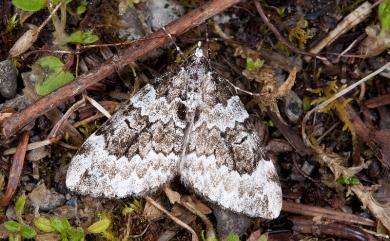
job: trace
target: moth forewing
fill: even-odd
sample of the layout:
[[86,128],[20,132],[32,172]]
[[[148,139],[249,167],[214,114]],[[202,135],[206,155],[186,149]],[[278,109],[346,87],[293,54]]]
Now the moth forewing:
[[95,133],[89,137],[72,159],[68,170],[66,183],[69,188],[82,194],[109,197],[143,196],[154,192],[178,175],[186,186],[202,197],[225,208],[254,217],[275,218],[279,215],[282,203],[281,190],[276,171],[272,161],[265,160],[259,137],[254,127],[254,119],[249,115],[239,97],[232,94],[226,81],[212,71],[200,47],[178,72],[167,79],[161,79],[154,85],[147,84],[125,105]]

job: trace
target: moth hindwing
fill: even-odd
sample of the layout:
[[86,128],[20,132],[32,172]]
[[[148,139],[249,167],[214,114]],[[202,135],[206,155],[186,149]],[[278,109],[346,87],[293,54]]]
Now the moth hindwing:
[[87,139],[72,159],[67,173],[66,184],[70,189],[80,193],[95,196],[113,197],[140,196],[147,195],[157,190],[178,175],[183,183],[202,197],[225,208],[254,217],[275,218],[279,215],[282,203],[281,189],[275,169],[272,161],[264,159],[259,137],[254,127],[253,118],[249,115],[239,97],[232,94],[225,80],[210,70],[209,64],[199,47],[186,65],[173,75],[168,75],[157,80],[154,86],[147,84],[99,129]]

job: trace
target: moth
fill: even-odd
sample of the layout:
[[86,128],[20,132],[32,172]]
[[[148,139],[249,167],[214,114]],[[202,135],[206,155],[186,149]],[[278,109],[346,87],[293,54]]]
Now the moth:
[[207,200],[229,210],[252,217],[275,218],[279,215],[282,204],[282,197],[280,183],[273,162],[265,159],[259,136],[255,129],[255,119],[249,115],[239,97],[233,93],[232,88],[225,79],[213,71],[201,48],[199,46],[193,55],[176,74],[168,73],[155,80],[153,85],[147,84],[141,89],[92,135],[83,144],[73,158],[67,171],[66,184],[69,189],[79,193],[96,197],[119,198],[130,196],[145,196],[157,191],[178,176],[185,186]]

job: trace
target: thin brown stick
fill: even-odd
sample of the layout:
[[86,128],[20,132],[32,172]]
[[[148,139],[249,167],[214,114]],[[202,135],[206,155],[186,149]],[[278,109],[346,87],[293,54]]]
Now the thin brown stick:
[[70,107],[63,116],[56,124],[52,129],[48,136],[48,139],[55,138],[61,130],[63,128],[64,124],[68,119],[71,114],[72,114],[81,107],[85,105],[85,98],[83,98],[77,102]]
[[146,196],[148,197],[145,197],[146,200],[155,207],[164,213],[171,219],[179,225],[189,231],[192,235],[192,241],[197,241],[198,239],[196,232],[188,225],[179,219],[177,218],[169,212],[154,200],[150,197]]
[[15,193],[18,186],[20,182],[20,178],[23,168],[26,153],[28,144],[30,131],[24,131],[18,144],[15,155],[13,156],[12,165],[10,169],[6,191],[1,201],[0,205],[2,206],[6,206],[12,198]]
[[342,212],[324,208],[308,205],[296,203],[289,201],[284,200],[283,203],[282,210],[285,212],[314,217],[317,216],[321,216],[325,218],[342,222],[347,223],[358,224],[372,227],[375,226],[375,222],[371,219],[360,217],[356,215]]
[[165,31],[169,32],[173,36],[177,36],[200,24],[209,18],[221,12],[227,8],[241,1],[239,0],[212,0],[177,20],[167,25],[164,30],[160,30],[151,34],[144,40],[131,45],[122,55],[114,57],[88,73],[81,75],[69,84],[42,98],[32,105],[7,119],[3,125],[1,132],[5,137],[9,137],[14,134],[23,127],[58,104],[80,93],[90,86],[112,74],[118,69],[168,42],[169,38]]
[[292,51],[298,54],[305,55],[317,58],[322,60],[326,60],[326,58],[310,52],[303,51],[297,48],[288,42],[280,33],[274,25],[270,22],[263,9],[259,1],[258,0],[254,0],[255,5],[258,12],[260,16],[263,21],[275,36],[287,47]]

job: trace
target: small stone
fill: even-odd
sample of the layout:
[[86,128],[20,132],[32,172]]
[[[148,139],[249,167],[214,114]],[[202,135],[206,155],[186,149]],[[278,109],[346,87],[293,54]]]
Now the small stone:
[[42,147],[34,149],[29,152],[28,152],[27,156],[27,160],[35,162],[40,160],[48,156],[49,156],[50,153],[44,148],[46,147]]
[[16,216],[15,207],[13,205],[9,205],[7,209],[6,210],[5,214],[8,220],[16,220]]
[[66,200],[65,201],[65,196],[54,191],[50,190],[46,188],[45,184],[39,184],[28,196],[32,205],[39,208],[39,210],[44,211],[49,211],[64,204]]
[[147,13],[146,11],[146,16],[149,23],[149,25],[152,29],[153,31],[157,31],[157,30],[178,18],[184,13],[184,8],[179,4],[172,0],[148,0],[146,3],[147,6],[149,11]]
[[9,99],[12,98],[16,95],[17,87],[17,78],[18,72],[15,66],[14,66],[10,60],[5,60],[1,62],[0,63],[0,94],[4,97]]
[[123,14],[120,21],[122,28],[118,32],[119,37],[122,39],[133,40],[142,38],[149,33],[156,31],[162,28],[162,27],[175,20],[184,14],[184,8],[179,4],[175,1],[171,0],[148,0],[144,7],[138,8],[128,8]]
[[229,234],[233,233],[239,235],[237,236],[242,236],[247,230],[249,227],[251,223],[251,218],[250,218],[246,215],[241,214],[232,212],[232,211],[225,209],[217,205],[213,204],[212,207],[214,216],[216,217],[217,223],[217,230],[218,236],[222,238],[224,240]]
[[288,118],[292,123],[296,123],[299,119],[303,112],[302,107],[302,101],[295,92],[291,91],[290,91],[288,95],[284,98],[285,102],[284,105],[285,113]]

